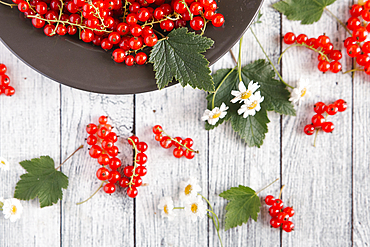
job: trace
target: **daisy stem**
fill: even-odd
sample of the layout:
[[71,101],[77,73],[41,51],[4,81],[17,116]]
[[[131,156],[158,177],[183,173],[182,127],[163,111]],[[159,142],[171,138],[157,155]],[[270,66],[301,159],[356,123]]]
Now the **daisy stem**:
[[215,97],[218,91],[222,85],[229,76],[235,69],[234,67],[224,78],[218,86],[216,90],[213,94],[212,103],[212,109],[215,108],[215,103],[214,105]]
[[242,81],[241,70],[242,66],[241,65],[241,57],[242,49],[243,35],[240,39],[239,44],[239,50],[238,61],[238,65],[237,63],[238,68],[239,80]]
[[229,50],[229,52],[236,66],[238,63],[233,52],[231,51],[233,50]]
[[251,31],[256,40],[264,54],[273,68],[276,74],[277,74],[281,81],[282,82],[287,86],[293,89],[294,89],[294,87],[286,83],[282,78],[280,74],[277,70],[276,68],[266,53],[264,49],[259,41],[252,28],[250,28]]
[[84,147],[82,144],[81,146],[80,146],[69,156],[55,169],[57,170],[70,158],[78,151]]
[[282,199],[281,198],[282,191],[285,186],[286,185],[283,185],[280,190],[279,196],[278,199]]
[[343,27],[344,27],[347,32],[352,36],[352,33],[350,31],[342,21],[328,9],[325,7],[325,9],[331,16],[335,18],[338,23]]
[[272,182],[268,185],[266,186],[262,189],[255,193],[258,194],[273,184],[280,179],[278,178]]
[[186,207],[175,207],[172,209],[184,209]]
[[98,191],[103,187],[104,181],[102,181],[101,185],[99,187],[90,197],[83,201],[78,203],[76,203],[76,205],[80,205],[88,201],[94,196],[95,196],[95,193],[96,195]]

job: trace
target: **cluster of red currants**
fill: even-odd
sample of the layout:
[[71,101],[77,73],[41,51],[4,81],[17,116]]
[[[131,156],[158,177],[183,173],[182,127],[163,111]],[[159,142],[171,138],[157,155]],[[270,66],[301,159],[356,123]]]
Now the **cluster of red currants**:
[[[370,75],[370,56],[369,58],[370,50],[370,41],[366,41],[367,38],[370,31],[370,25],[367,24],[370,20],[370,1],[366,1],[364,5],[354,4],[350,9],[350,13],[351,17],[348,19],[347,24],[348,29],[352,31],[352,36],[347,38],[344,42],[344,46],[346,49],[349,56],[356,59],[357,64],[364,67],[365,73]],[[363,23],[360,19],[360,16],[364,20]]]
[[290,232],[295,229],[294,228],[294,223],[288,220],[294,216],[295,212],[293,208],[291,207],[286,207],[283,209],[284,205],[283,201],[280,199],[275,199],[272,195],[268,195],[265,199],[265,203],[270,206],[269,210],[269,214],[270,214],[272,218],[270,221],[270,225],[275,228],[283,227],[282,228],[285,232]]
[[327,115],[335,115],[338,111],[341,112],[345,111],[347,108],[347,104],[343,99],[339,99],[332,104],[326,105],[325,103],[321,102],[317,102],[314,106],[314,110],[316,113],[312,118],[312,124],[306,125],[304,129],[304,133],[308,135],[313,135],[315,129],[319,129],[321,128],[324,132],[329,133],[331,133],[334,129],[334,124],[331,122],[327,122],[325,117],[321,114],[327,113]]
[[0,63],[0,95],[4,93],[6,96],[10,96],[14,95],[15,91],[15,90],[13,87],[9,86],[10,82],[10,78],[6,75],[7,69],[6,65]]
[[[111,194],[116,191],[116,184],[118,181],[120,186],[125,188],[130,187],[127,191],[128,196],[134,198],[138,193],[136,187],[139,187],[142,183],[140,176],[144,176],[146,173],[146,168],[142,166],[136,167],[136,164],[142,164],[146,163],[147,159],[146,155],[143,152],[147,150],[148,146],[145,142],[140,142],[136,136],[129,137],[128,143],[135,146],[135,150],[139,150],[141,152],[136,156],[135,154],[135,167],[131,166],[126,166],[124,169],[124,173],[127,177],[123,177],[117,169],[121,168],[122,163],[120,159],[116,157],[119,153],[119,148],[114,144],[117,142],[118,138],[117,134],[112,131],[112,126],[108,124],[108,118],[102,115],[99,119],[99,124],[98,126],[93,123],[88,124],[86,127],[86,131],[89,135],[86,140],[89,145],[90,145],[89,154],[92,158],[95,158],[102,167],[98,169],[96,175],[99,180],[106,181],[106,183],[103,188],[106,193]],[[126,178],[130,177],[130,179]],[[136,169],[129,169],[134,168]]]
[[114,61],[118,63],[125,62],[126,65],[131,66],[135,63],[139,65],[145,64],[148,57],[145,52],[139,52],[134,56],[130,54],[142,49],[147,46],[152,47],[158,42],[157,33],[164,37],[162,33],[169,32],[175,28],[184,27],[189,23],[190,27],[194,30],[200,30],[205,28],[207,22],[211,22],[216,27],[221,27],[225,21],[224,17],[221,13],[216,13],[217,7],[216,1],[212,0],[174,0],[170,1],[162,0],[94,0],[90,1],[80,0],[11,0],[18,5],[18,9],[25,14],[27,18],[32,19],[33,26],[37,28],[43,28],[44,32],[47,36],[62,35],[74,35],[78,32],[80,39],[87,43],[92,42],[95,46],[100,46],[105,50],[110,50],[114,48],[112,56]]
[[334,50],[334,46],[331,42],[329,37],[325,35],[321,35],[317,38],[312,38],[308,39],[308,36],[304,34],[301,34],[296,37],[294,33],[289,32],[284,35],[284,43],[290,45],[291,45],[296,43],[306,47],[319,53],[318,58],[319,62],[318,67],[319,71],[324,73],[330,71],[334,73],[337,73],[342,70],[342,65],[339,61],[342,57],[342,52],[339,50]]
[[190,148],[192,147],[194,142],[191,138],[181,139],[183,138],[179,137],[172,138],[165,133],[160,125],[155,125],[153,128],[153,132],[155,135],[155,140],[158,141],[163,148],[168,149],[172,147],[172,146],[176,146],[173,152],[174,157],[179,158],[183,157],[184,156],[188,159],[193,159],[195,155],[195,153],[200,153]]

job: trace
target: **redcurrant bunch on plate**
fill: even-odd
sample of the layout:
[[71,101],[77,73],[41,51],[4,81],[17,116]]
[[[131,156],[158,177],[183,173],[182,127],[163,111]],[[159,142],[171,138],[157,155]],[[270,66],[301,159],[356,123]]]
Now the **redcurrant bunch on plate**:
[[[328,105],[322,102],[317,102],[314,106],[314,110],[316,114],[312,117],[312,123],[304,127],[304,133],[307,135],[313,135],[316,129],[316,136],[320,129],[327,133],[331,133],[334,129],[334,125],[332,122],[326,121],[328,115],[334,115],[338,112],[344,112],[347,108],[347,103],[343,99],[339,99],[333,103]],[[324,118],[323,114],[325,113],[327,114]],[[315,140],[316,142],[316,138],[315,136]],[[314,145],[315,147],[315,143],[314,141]]]
[[158,41],[157,34],[165,38],[165,34],[176,28],[189,26],[195,31],[201,30],[203,33],[207,23],[211,23],[215,27],[221,27],[225,21],[224,15],[217,13],[217,1],[211,0],[202,0],[198,1],[190,0],[172,0],[171,2],[163,0],[117,0],[113,1],[105,0],[95,0],[91,1],[77,0],[66,1],[60,0],[50,0],[46,1],[32,0],[12,0],[18,7],[19,11],[23,12],[26,17],[32,20],[32,23],[35,28],[43,28],[45,35],[49,36],[60,35],[77,35],[82,41],[96,45],[107,51],[114,49],[112,53],[112,57],[115,62],[120,63],[124,62],[127,66],[131,66],[135,64],[142,65],[146,63],[148,58],[147,52],[139,51],[147,47],[149,48],[155,46]]
[[177,158],[185,157],[188,159],[193,159],[195,155],[195,153],[199,153],[199,151],[196,151],[190,148],[192,147],[194,142],[191,138],[182,139],[181,137],[177,137],[173,138],[166,134],[163,129],[160,125],[155,125],[153,128],[153,132],[155,135],[155,140],[158,141],[163,148],[168,149],[174,146],[173,155]]
[[334,46],[331,42],[329,37],[325,35],[321,35],[317,38],[311,38],[309,39],[307,35],[301,34],[296,37],[294,33],[289,32],[284,35],[284,43],[291,46],[286,49],[282,54],[288,49],[292,47],[298,46],[302,46],[310,49],[318,53],[318,60],[319,62],[318,67],[319,71],[324,73],[330,71],[334,73],[337,73],[342,70],[342,66],[339,61],[342,57],[342,52],[339,50],[334,50]]
[[271,227],[277,228],[281,227],[285,232],[290,232],[295,229],[294,228],[294,223],[288,220],[294,216],[295,212],[293,208],[294,207],[287,207],[283,208],[284,204],[282,200],[280,199],[275,199],[272,195],[268,195],[265,199],[265,203],[270,206],[271,206],[269,209],[269,213],[272,218],[270,222]]
[[5,96],[10,96],[14,95],[15,91],[15,90],[12,86],[8,85],[10,84],[10,78],[6,75],[7,69],[6,65],[1,63],[0,64],[0,95],[3,94],[7,95]]

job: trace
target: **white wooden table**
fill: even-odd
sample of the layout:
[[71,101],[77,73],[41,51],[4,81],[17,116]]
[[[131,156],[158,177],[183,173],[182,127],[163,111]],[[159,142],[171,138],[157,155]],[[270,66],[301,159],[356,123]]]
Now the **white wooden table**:
[[[164,90],[134,95],[114,96],[84,92],[61,85],[35,72],[14,56],[4,45],[0,44],[0,62],[8,65],[8,73],[17,92],[13,97],[0,96],[0,155],[13,163],[10,171],[0,171],[0,197],[11,198],[20,175],[25,172],[17,162],[48,154],[58,163],[63,160],[79,146],[84,143],[86,124],[96,120],[101,115],[108,115],[112,124],[120,135],[127,138],[133,132],[149,144],[148,157],[148,173],[144,181],[150,185],[139,189],[139,194],[136,200],[129,199],[121,189],[110,197],[101,190],[91,201],[80,206],[75,204],[87,198],[100,184],[94,175],[99,165],[88,156],[87,146],[62,167],[62,171],[69,177],[69,187],[64,193],[64,199],[55,206],[40,209],[37,200],[23,202],[24,212],[20,220],[14,224],[0,216],[0,246],[171,246],[220,246],[211,220],[205,219],[194,223],[182,216],[172,222],[162,219],[156,207],[163,196],[178,198],[179,182],[193,175],[200,181],[203,195],[209,198],[222,221],[223,228],[227,201],[217,196],[223,191],[239,184],[249,186],[257,190],[275,179],[280,177],[280,186],[277,182],[260,195],[272,194],[277,196],[281,184],[285,186],[282,197],[286,204],[294,206],[296,213],[292,220],[295,224],[295,231],[289,234],[270,227],[267,206],[263,205],[257,222],[251,221],[244,225],[226,232],[222,229],[221,236],[226,246],[370,246],[370,156],[369,126],[370,122],[370,77],[359,72],[353,80],[350,74],[322,74],[317,69],[317,54],[302,48],[291,49],[284,57],[280,67],[284,80],[294,85],[299,78],[309,78],[313,95],[297,109],[297,117],[282,117],[275,113],[270,114],[269,132],[261,148],[248,148],[232,130],[230,124],[225,124],[210,132],[206,131],[200,118],[206,106],[205,92],[177,85]],[[324,32],[331,37],[335,47],[343,50],[344,29],[325,13],[319,23],[308,26],[289,21],[270,7],[277,0],[266,0],[263,9],[262,24],[253,27],[274,64],[285,46],[281,42],[282,35],[290,31],[316,37]],[[340,98],[345,99],[349,104],[348,110],[332,118],[336,128],[333,134],[319,134],[317,148],[312,147],[313,137],[305,136],[303,129],[313,115],[313,104],[318,101],[330,102]],[[154,124],[161,124],[169,134],[193,138],[200,155],[191,160],[174,158],[170,151],[162,149],[154,139],[151,130]],[[243,65],[264,57],[249,30],[243,44]],[[348,8],[353,1],[338,1],[328,8],[345,22],[348,17]],[[126,164],[132,162],[132,151],[121,137],[121,157]],[[213,70],[235,66],[228,54],[213,66]],[[345,69],[350,69],[352,61],[346,57],[342,62]],[[232,50],[237,54],[237,45]]]

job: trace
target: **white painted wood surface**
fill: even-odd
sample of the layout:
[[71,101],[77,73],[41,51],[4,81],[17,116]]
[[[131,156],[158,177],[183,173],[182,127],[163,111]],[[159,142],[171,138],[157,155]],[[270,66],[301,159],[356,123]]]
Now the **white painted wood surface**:
[[[148,175],[143,179],[148,186],[139,188],[139,196],[134,200],[127,198],[121,189],[110,197],[101,191],[89,202],[78,207],[74,204],[85,199],[100,185],[94,175],[98,166],[88,155],[86,147],[61,168],[70,179],[69,188],[65,191],[63,201],[52,207],[40,209],[37,200],[23,202],[24,212],[21,219],[14,224],[0,216],[0,246],[220,246],[212,221],[205,219],[192,224],[184,215],[172,222],[162,219],[156,207],[163,196],[173,196],[176,206],[182,206],[178,201],[179,183],[191,176],[198,179],[204,196],[208,197],[221,220],[221,236],[225,246],[370,246],[370,169],[369,112],[370,78],[359,72],[353,80],[350,75],[321,74],[317,69],[317,55],[305,49],[295,48],[285,53],[281,66],[283,77],[288,83],[294,84],[300,77],[309,79],[312,84],[312,97],[298,108],[296,117],[281,117],[277,114],[270,113],[269,132],[261,148],[248,148],[232,130],[229,123],[209,132],[205,131],[200,118],[206,106],[205,92],[176,85],[165,90],[135,95],[109,96],[85,92],[62,86],[42,76],[28,67],[15,57],[4,45],[0,44],[0,62],[6,64],[16,93],[13,97],[0,96],[0,156],[9,160],[12,164],[10,171],[0,171],[0,197],[11,198],[19,176],[25,172],[17,163],[22,160],[49,154],[58,164],[84,142],[86,124],[97,119],[101,115],[108,115],[112,124],[122,137],[120,141],[121,157],[125,164],[132,161],[132,151],[125,143],[125,138],[134,133],[149,144],[148,157]],[[223,190],[242,184],[258,190],[276,178],[280,178],[280,184],[284,184],[283,199],[286,204],[294,206],[296,214],[292,219],[297,229],[289,234],[270,228],[267,207],[263,205],[257,222],[251,221],[240,227],[227,231],[223,231],[226,201],[218,196]],[[281,50],[281,35],[289,31],[317,37],[324,32],[331,37],[336,48],[343,49],[344,30],[325,13],[321,21],[311,26],[305,26],[287,20],[269,6],[277,0],[266,0],[263,9],[262,23],[253,28],[275,65]],[[316,148],[312,147],[313,138],[303,134],[303,127],[308,124],[313,113],[312,106],[317,101],[328,103],[342,97],[350,104],[348,110],[331,118],[336,128],[333,134],[319,134]],[[194,147],[201,152],[192,160],[174,158],[170,150],[163,150],[154,139],[151,129],[154,124],[161,124],[170,135],[194,138]],[[242,60],[244,65],[264,56],[249,30],[244,37]],[[330,9],[344,21],[348,16],[347,8],[353,1],[337,1]],[[235,65],[227,53],[212,69],[229,68]],[[260,194],[278,195],[280,185],[277,183]],[[342,59],[344,69],[351,68],[351,59]],[[233,50],[236,55],[239,48],[234,46]]]

